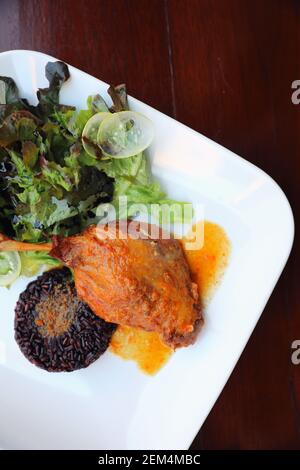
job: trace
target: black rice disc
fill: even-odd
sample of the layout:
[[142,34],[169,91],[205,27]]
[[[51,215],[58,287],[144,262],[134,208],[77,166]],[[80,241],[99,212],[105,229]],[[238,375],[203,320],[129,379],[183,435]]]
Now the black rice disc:
[[106,322],[94,314],[88,306],[78,298],[73,280],[70,271],[66,268],[50,270],[38,277],[36,281],[31,282],[20,296],[15,309],[15,338],[23,354],[30,362],[43,369],[52,372],[72,371],[87,367],[106,351],[113,333],[116,329],[116,325]]

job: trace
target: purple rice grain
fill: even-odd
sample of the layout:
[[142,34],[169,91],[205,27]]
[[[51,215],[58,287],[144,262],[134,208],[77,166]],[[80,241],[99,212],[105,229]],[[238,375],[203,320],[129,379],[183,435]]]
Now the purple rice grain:
[[[15,308],[15,338],[24,356],[35,365],[50,372],[69,372],[87,367],[104,353],[116,328],[114,324],[106,322],[94,314],[87,304],[78,299],[75,287],[70,271],[66,268],[54,269],[43,274],[35,281],[31,282],[20,296]],[[38,326],[39,308],[47,296],[64,294],[69,296],[70,292],[76,301],[76,310],[68,328],[60,334],[48,334]]]

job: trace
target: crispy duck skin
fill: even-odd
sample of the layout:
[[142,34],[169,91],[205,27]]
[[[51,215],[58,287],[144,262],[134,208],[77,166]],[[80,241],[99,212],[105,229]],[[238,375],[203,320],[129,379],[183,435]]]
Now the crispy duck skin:
[[54,237],[53,244],[35,245],[0,238],[0,250],[9,243],[12,250],[30,250],[45,249],[52,256],[60,260],[73,270],[78,296],[82,298],[97,315],[109,322],[136,327],[149,331],[157,332],[163,341],[174,349],[194,343],[203,321],[197,285],[192,282],[188,265],[179,242],[174,239],[163,239],[161,231],[156,237],[145,235],[150,232],[151,226],[135,223],[135,239],[126,236],[127,224],[119,227],[114,231],[115,225],[90,226],[80,234],[64,238]]
[[[65,238],[56,238],[50,255],[61,260],[64,264],[73,269],[77,293],[90,307],[98,315],[109,322],[141,328],[147,331],[157,331],[165,343],[174,348],[185,346],[193,343],[203,322],[197,287],[191,280],[189,268],[180,244],[177,239],[141,238],[144,224],[137,224],[142,230],[137,239],[128,238],[124,239],[124,229],[117,227],[117,238],[110,225],[102,226],[90,226],[81,234]],[[107,239],[102,239],[104,233]]]

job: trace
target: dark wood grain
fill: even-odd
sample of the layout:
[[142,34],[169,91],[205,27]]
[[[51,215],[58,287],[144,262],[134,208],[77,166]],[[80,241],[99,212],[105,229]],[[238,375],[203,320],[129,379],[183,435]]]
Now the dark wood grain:
[[[16,48],[39,50],[51,54],[109,82],[126,81],[131,94],[185,123],[231,149],[262,168],[274,177],[289,197],[297,221],[300,214],[299,190],[300,186],[300,107],[291,103],[291,82],[300,78],[300,2],[296,0],[105,0],[98,1],[83,0],[0,0],[0,51]],[[288,264],[233,374],[193,444],[193,449],[255,449],[300,449],[300,366],[293,366],[290,359],[292,341],[300,337],[299,240],[296,236],[294,248]]]
[[130,89],[131,94],[168,113],[172,112],[171,86],[167,32],[165,26],[165,13],[164,4],[159,0],[119,1],[104,0],[98,1],[86,0],[82,1],[64,0],[0,0],[0,51],[15,48],[39,50],[59,58],[77,67],[110,83],[127,82]]
[[[300,76],[300,52],[299,35],[300,3],[296,1],[242,1],[237,0],[217,1],[210,0],[196,1],[169,0],[169,17],[174,75],[174,84],[177,118],[241,155],[262,168],[274,177],[289,197],[297,220],[299,213],[299,193],[300,179],[299,150],[300,106],[294,106],[291,101],[291,83]],[[290,358],[291,342],[300,335],[300,301],[297,283],[299,276],[299,246],[297,238],[291,258],[239,363],[220,398],[193,444],[194,448],[206,448],[277,449],[300,448],[299,418],[300,400],[300,366],[292,366]]]

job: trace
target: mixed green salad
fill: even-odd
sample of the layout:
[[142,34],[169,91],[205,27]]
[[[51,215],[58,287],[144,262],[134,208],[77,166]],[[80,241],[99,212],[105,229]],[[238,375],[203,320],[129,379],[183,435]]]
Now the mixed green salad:
[[[80,110],[59,103],[60,89],[70,76],[67,65],[58,61],[46,64],[46,76],[49,82],[49,87],[37,91],[38,104],[34,106],[20,96],[13,78],[0,76],[0,232],[16,240],[36,243],[48,241],[54,235],[65,236],[80,232],[88,225],[97,222],[97,207],[110,201],[117,206],[118,196],[127,196],[128,210],[126,217],[135,216],[130,211],[130,206],[137,203],[150,204],[169,204],[173,202],[167,198],[160,185],[152,180],[150,169],[144,151],[150,144],[153,137],[153,125],[146,117],[129,110],[125,84],[107,89],[113,103],[109,104],[98,94],[88,96],[86,108]],[[20,274],[33,276],[42,265],[55,266],[58,262],[44,253],[36,251],[19,254],[15,252],[0,252],[0,285],[10,285]]]

